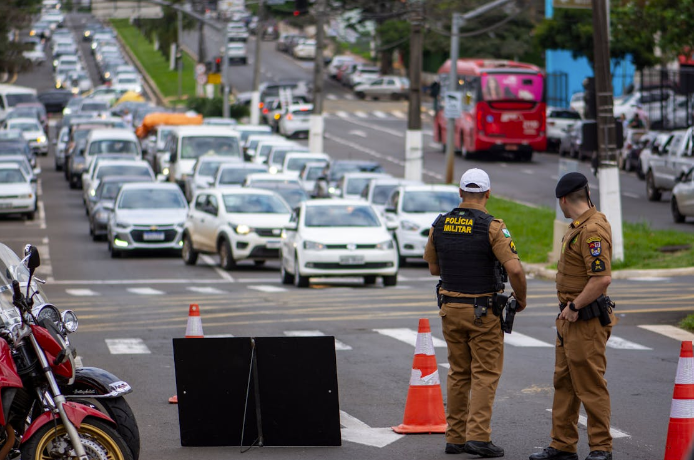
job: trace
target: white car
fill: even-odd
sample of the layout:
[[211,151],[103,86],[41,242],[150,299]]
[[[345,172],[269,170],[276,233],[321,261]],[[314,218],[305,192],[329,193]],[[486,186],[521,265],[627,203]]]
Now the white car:
[[338,182],[335,193],[334,195],[346,199],[360,199],[361,196],[364,189],[372,179],[393,177],[386,173],[375,173],[353,172],[348,172],[343,175]]
[[283,174],[290,175],[294,175],[298,177],[305,165],[309,163],[316,164],[316,163],[326,165],[330,160],[330,156],[324,153],[315,153],[305,152],[307,153],[298,152],[296,153],[287,153],[284,158],[282,169]]
[[307,193],[311,193],[314,189],[316,180],[321,176],[326,165],[326,162],[322,162],[312,163],[314,162],[305,164],[299,174],[299,178],[303,188]]
[[227,54],[228,64],[239,62],[244,65],[247,64],[247,53],[246,44],[243,42],[232,42],[227,44]]
[[284,161],[287,155],[291,153],[308,153],[308,149],[306,147],[296,144],[295,145],[289,144],[284,145],[280,145],[273,147],[267,159],[267,163],[270,173],[275,174],[283,172]]
[[336,55],[331,59],[330,63],[327,67],[327,72],[330,78],[335,79],[339,70],[342,65],[349,63],[356,62],[354,56],[344,55]]
[[214,180],[218,170],[221,166],[228,163],[238,164],[242,163],[241,159],[234,157],[224,157],[217,155],[201,156],[196,162],[193,168],[193,173],[185,177],[184,186],[184,192],[189,202],[198,191],[209,188],[214,184]]
[[281,118],[278,126],[280,134],[289,138],[295,137],[298,135],[304,135],[308,137],[310,126],[310,116],[313,110],[313,104],[297,104],[289,106],[285,114]]
[[88,175],[83,173],[82,177],[83,191],[83,200],[86,206],[91,197],[95,196],[97,188],[104,177],[111,176],[138,176],[143,177],[143,181],[154,181],[155,177],[150,165],[146,162],[142,160],[109,160],[111,159],[92,163],[93,164]]
[[398,264],[398,253],[388,227],[371,206],[361,201],[347,200],[311,200],[303,203],[285,228],[281,246],[281,280],[284,285],[293,283],[298,287],[308,287],[310,277],[341,276],[352,276],[363,277],[365,284],[374,284],[379,276],[383,277],[384,286],[393,286],[397,284]]
[[574,110],[583,116],[584,106],[585,108],[584,97],[584,92],[577,92],[572,95],[570,102],[570,108]]
[[316,40],[308,39],[303,41],[294,47],[293,52],[293,56],[298,59],[315,59],[316,53]]
[[221,165],[216,174],[211,188],[230,187],[242,187],[248,175],[258,173],[267,173],[267,167],[264,165],[252,163],[242,162],[243,163],[225,164]]
[[142,91],[142,84],[138,75],[136,74],[120,74],[112,80],[112,88],[116,90],[124,92],[128,91],[132,91],[141,95]]
[[21,131],[24,138],[26,140],[33,151],[44,156],[48,154],[48,143],[46,135],[39,121],[34,118],[17,118],[8,120],[4,124],[4,129]]
[[35,214],[37,210],[37,197],[32,187],[30,180],[22,171],[18,164],[8,163],[0,163],[0,214],[16,214],[20,213],[26,216],[28,220],[34,220]]
[[372,205],[381,215],[385,215],[385,211],[386,203],[392,192],[399,186],[412,185],[425,185],[420,181],[415,181],[390,177],[378,177],[370,180],[362,192],[361,197],[362,199]]
[[439,214],[446,213],[460,205],[459,187],[450,185],[399,186],[393,191],[386,204],[386,217],[389,222],[398,224],[395,235],[398,248],[401,266],[405,264],[407,258],[419,258],[423,256],[429,233],[432,224]]
[[22,55],[31,62],[35,64],[41,64],[46,61],[46,55],[41,45],[39,43],[33,50],[23,51]]
[[182,246],[182,234],[188,209],[188,205],[182,192],[176,184],[162,183],[128,183],[123,185],[115,200],[114,208],[109,218],[107,229],[108,248],[113,258],[119,257],[122,253],[139,249],[156,250],[180,250]]
[[283,183],[287,184],[290,183],[294,184],[301,185],[299,181],[296,177],[290,175],[266,173],[254,173],[246,176],[246,178],[243,184],[244,187],[253,187],[260,185],[271,183]]
[[561,140],[569,130],[573,128],[576,123],[580,123],[581,117],[577,111],[571,109],[548,107],[546,124],[547,128],[547,135],[548,151],[558,151]]
[[249,188],[221,188],[200,191],[195,196],[186,220],[184,234],[182,256],[185,263],[189,265],[195,264],[199,253],[219,253],[221,267],[229,271],[241,260],[252,259],[256,265],[263,265],[266,260],[278,258],[282,228],[288,224],[291,213],[288,205],[274,192]]

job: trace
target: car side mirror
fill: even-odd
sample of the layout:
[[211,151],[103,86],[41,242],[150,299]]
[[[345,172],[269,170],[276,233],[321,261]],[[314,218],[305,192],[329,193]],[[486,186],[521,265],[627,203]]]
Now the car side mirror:
[[85,149],[83,148],[84,149],[79,149],[78,154],[78,156],[85,156]]
[[108,212],[112,212],[114,210],[114,206],[111,204],[104,204],[103,207],[104,210]]
[[386,225],[387,230],[392,231],[394,231],[398,229],[399,225],[397,221],[393,219],[391,220],[387,220]]
[[396,213],[396,209],[392,207],[386,207],[385,210],[386,213],[394,214]]

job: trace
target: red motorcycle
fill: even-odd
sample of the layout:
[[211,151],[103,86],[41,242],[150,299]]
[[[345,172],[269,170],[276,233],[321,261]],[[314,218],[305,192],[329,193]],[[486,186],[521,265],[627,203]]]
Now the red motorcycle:
[[[16,458],[20,455],[22,460],[70,459],[89,460],[133,460],[133,454],[117,430],[117,423],[107,415],[89,406],[67,401],[61,390],[61,386],[71,386],[75,379],[75,350],[71,348],[62,330],[75,331],[78,321],[72,312],[64,312],[59,323],[49,315],[37,315],[32,309],[35,297],[41,302],[43,294],[32,280],[34,272],[41,262],[38,251],[29,245],[25,248],[26,257],[21,261],[6,245],[0,244],[0,460]],[[26,295],[21,291],[26,285]]]

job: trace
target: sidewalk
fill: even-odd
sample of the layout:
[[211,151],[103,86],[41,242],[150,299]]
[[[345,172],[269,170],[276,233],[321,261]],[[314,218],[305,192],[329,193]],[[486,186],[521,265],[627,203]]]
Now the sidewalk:
[[[612,272],[611,277],[614,279],[627,279],[649,277],[663,277],[690,276],[694,275],[694,267],[682,267],[684,268],[660,269],[634,269],[616,270]],[[521,262],[526,274],[531,274],[537,278],[549,280],[555,280],[557,269],[548,268],[543,264],[534,264]]]

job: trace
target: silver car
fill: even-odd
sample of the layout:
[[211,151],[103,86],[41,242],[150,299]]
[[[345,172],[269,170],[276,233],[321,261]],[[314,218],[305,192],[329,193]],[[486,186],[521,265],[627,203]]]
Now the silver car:
[[410,86],[409,78],[394,76],[384,76],[369,82],[358,85],[354,88],[355,94],[358,98],[362,99],[373,98],[371,99],[388,98],[394,100],[407,99]]
[[678,180],[672,191],[671,204],[671,210],[674,222],[677,223],[681,223],[685,222],[686,217],[694,216],[694,168],[691,168],[681,180]]
[[114,208],[109,218],[107,229],[107,237],[108,247],[112,258],[116,258],[125,252],[141,249],[154,250],[171,250],[180,251],[182,247],[182,233],[188,209],[188,205],[182,192],[177,184],[169,183],[130,183],[123,185],[115,200]]

